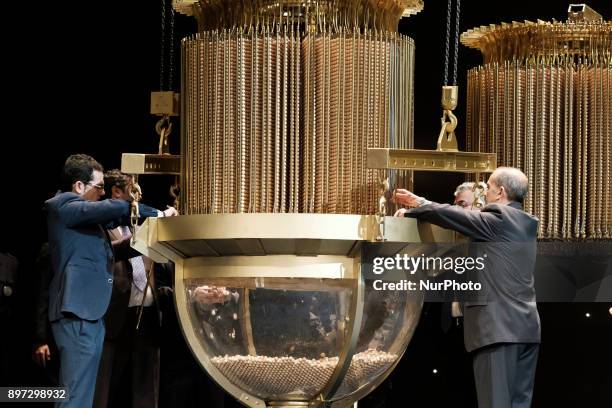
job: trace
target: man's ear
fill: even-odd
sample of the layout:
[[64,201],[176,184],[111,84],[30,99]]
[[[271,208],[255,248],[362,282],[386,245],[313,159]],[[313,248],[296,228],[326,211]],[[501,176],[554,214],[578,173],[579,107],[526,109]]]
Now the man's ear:
[[79,195],[83,194],[85,189],[85,185],[84,183],[80,181],[76,181],[72,186],[72,191]]
[[118,186],[114,185],[111,188],[111,197],[109,198],[121,198],[122,194],[123,196],[123,192]]

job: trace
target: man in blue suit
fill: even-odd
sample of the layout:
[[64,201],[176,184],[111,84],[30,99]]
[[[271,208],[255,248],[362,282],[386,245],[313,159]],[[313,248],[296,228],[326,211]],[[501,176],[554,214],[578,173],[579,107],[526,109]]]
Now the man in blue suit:
[[[121,225],[130,225],[130,202],[123,200],[112,199],[99,201],[104,194],[103,167],[90,156],[78,154],[71,156],[66,160],[63,171],[63,191],[47,201],[49,247],[54,275],[50,284],[49,295],[49,318],[60,355],[60,385],[67,387],[69,399],[57,405],[64,407],[91,407],[104,336],[103,318],[110,300],[113,283],[114,254],[106,230]],[[139,203],[140,217],[150,217],[176,215],[176,210],[172,207],[163,212]]]

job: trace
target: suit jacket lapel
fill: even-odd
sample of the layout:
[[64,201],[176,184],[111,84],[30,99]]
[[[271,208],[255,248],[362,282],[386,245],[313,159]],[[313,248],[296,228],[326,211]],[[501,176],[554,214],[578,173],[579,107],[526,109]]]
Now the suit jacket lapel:
[[116,241],[122,239],[122,236],[119,231],[119,227],[111,230],[107,230],[110,238],[111,242]]

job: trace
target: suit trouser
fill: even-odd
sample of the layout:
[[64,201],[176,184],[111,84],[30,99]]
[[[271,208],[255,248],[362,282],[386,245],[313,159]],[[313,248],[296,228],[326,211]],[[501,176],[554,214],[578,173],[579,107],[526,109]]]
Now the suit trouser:
[[535,343],[502,343],[484,347],[475,351],[473,357],[473,364],[477,394],[479,408],[529,408],[531,403],[539,346]]
[[102,319],[91,321],[81,319],[77,317],[66,317],[51,323],[53,333],[60,355],[60,364],[59,385],[67,388],[69,399],[65,401],[56,403],[56,407],[69,408],[84,408],[92,406],[97,373],[100,360],[104,336],[104,324]]
[[[159,325],[156,306],[144,307],[141,323],[136,331],[138,316],[138,307],[127,308],[125,321],[117,338],[104,340],[102,357],[99,369],[94,401],[94,408],[103,408],[119,406],[130,406],[134,408],[154,408],[158,406],[159,389],[160,361],[160,349],[158,337]],[[131,401],[120,400],[125,394],[126,387],[131,393]]]

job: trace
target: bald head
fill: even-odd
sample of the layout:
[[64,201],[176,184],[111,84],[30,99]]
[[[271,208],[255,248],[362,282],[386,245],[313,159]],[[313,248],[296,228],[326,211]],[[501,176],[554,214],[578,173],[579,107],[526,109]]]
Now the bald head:
[[[510,167],[499,167],[491,175],[488,182],[489,189],[487,193],[487,203],[498,202],[502,204],[513,201],[522,203],[528,191],[528,180],[526,175],[519,169]],[[491,193],[489,197],[489,192]]]

